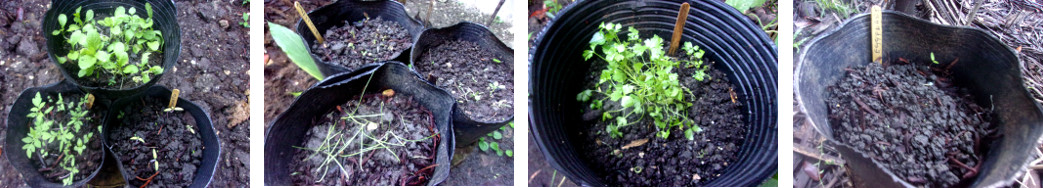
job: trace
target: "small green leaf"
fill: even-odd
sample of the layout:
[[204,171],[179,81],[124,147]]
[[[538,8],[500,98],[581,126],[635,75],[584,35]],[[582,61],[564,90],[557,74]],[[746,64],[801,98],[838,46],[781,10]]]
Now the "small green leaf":
[[479,143],[479,147],[481,151],[487,151],[489,149],[489,145],[488,143],[484,141],[480,141]]
[[496,139],[500,139],[502,138],[502,134],[498,131],[494,131],[493,134],[493,138]]
[[508,157],[513,157],[513,150],[506,150],[505,153]]
[[160,42],[158,41],[151,41],[147,43],[149,48],[154,51],[155,51],[159,50],[160,44]]
[[689,140],[694,140],[694,134],[693,129],[687,129],[684,133],[686,138]]
[[138,66],[134,65],[127,65],[122,72],[126,74],[132,74],[140,72]]

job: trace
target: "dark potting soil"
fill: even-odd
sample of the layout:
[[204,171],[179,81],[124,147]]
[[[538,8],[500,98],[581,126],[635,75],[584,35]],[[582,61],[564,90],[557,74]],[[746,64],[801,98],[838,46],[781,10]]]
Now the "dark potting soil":
[[[130,186],[137,187],[147,184],[151,187],[186,187],[191,185],[201,162],[204,147],[194,119],[188,112],[181,111],[163,112],[169,101],[157,98],[146,97],[140,102],[130,104],[121,109],[123,113],[122,118],[116,119],[122,123],[112,129],[108,139],[112,145],[112,152],[120,161],[125,171],[132,177],[128,177]],[[159,167],[157,172],[153,159],[158,160]],[[130,139],[134,137],[138,137],[145,141]]]
[[937,187],[950,187],[977,176],[971,168],[978,169],[982,162],[984,137],[990,117],[988,110],[976,104],[965,89],[955,87],[945,72],[927,66],[897,62],[896,64],[882,65],[875,63],[848,68],[846,77],[827,88],[826,101],[829,111],[830,122],[837,139],[868,155],[901,178],[916,186]]
[[[601,110],[591,110],[587,104],[583,119],[592,125],[577,127],[574,131],[579,139],[573,143],[591,168],[610,186],[699,186],[718,178],[725,168],[735,162],[744,139],[746,127],[741,110],[740,96],[733,96],[731,91],[734,86],[728,80],[724,72],[711,68],[705,72],[711,76],[710,80],[696,81],[692,76],[695,69],[677,68],[678,73],[682,85],[692,91],[685,94],[686,99],[694,104],[687,111],[687,116],[693,120],[702,128],[702,132],[694,133],[694,140],[687,140],[682,130],[672,130],[667,140],[656,136],[657,128],[649,117],[641,118],[640,122],[620,128],[619,131],[624,133],[623,138],[614,138],[604,131],[610,122],[601,121]],[[595,88],[598,78],[598,74],[592,74],[587,78],[588,88]],[[604,100],[604,109],[617,109],[620,104],[610,100]],[[590,72],[599,72],[605,68],[605,62],[600,61],[590,68]],[[646,143],[624,149],[629,144],[641,142],[643,139]],[[632,116],[627,118],[631,122],[638,121],[639,117]],[[601,94],[594,94],[599,98],[606,98]]]
[[[93,110],[88,110],[88,122],[85,122],[85,127],[81,127],[80,132],[74,132],[73,135],[85,135],[89,132],[93,132],[93,136],[87,144],[83,154],[75,156],[75,166],[79,171],[72,180],[79,181],[89,176],[101,165],[102,157],[104,157],[104,151],[102,147],[101,134],[98,130],[98,126],[101,125],[103,112]],[[60,150],[60,144],[56,139],[54,142],[44,145],[43,149],[48,151],[48,155],[41,158],[40,154],[33,155],[29,160],[45,178],[52,182],[60,183],[70,172],[57,165],[63,158],[72,156],[63,156]],[[83,96],[81,95],[62,95],[64,104],[76,104]],[[67,114],[54,113],[56,122],[66,122],[70,121],[71,115]],[[32,126],[32,119],[29,119],[29,126]],[[51,96],[57,101],[57,95]],[[10,152],[23,150],[11,150]]]
[[[294,185],[425,185],[434,171],[437,143],[440,138],[434,125],[433,114],[410,97],[397,94],[390,97],[380,94],[370,94],[360,99],[356,98],[328,113],[311,128],[303,139],[303,144],[295,154],[292,166],[296,166],[295,171],[291,174]],[[354,119],[343,119],[354,111],[356,115]],[[328,155],[329,152],[337,153],[333,156]]]
[[[127,89],[139,86],[145,84],[145,82],[135,82],[132,75],[120,75],[105,71],[98,65],[93,74],[89,76],[79,77],[78,73],[81,69],[78,64],[78,61],[71,59],[59,65],[60,69],[61,68],[67,71],[72,79],[76,79],[81,84],[85,86],[109,89]],[[162,66],[164,55],[162,51],[167,44],[167,41],[163,41],[158,52],[153,52],[148,58],[147,65],[141,65],[141,56],[146,50],[143,49],[140,53],[129,52],[128,65],[136,65],[143,71],[152,66]],[[72,48],[63,42],[58,52],[68,53]],[[106,34],[110,32],[108,27],[101,26],[97,26],[99,33]],[[99,13],[97,18],[103,19],[111,16],[111,13],[103,14]],[[63,38],[68,39],[71,33],[64,33]],[[158,26],[154,25],[153,30],[159,31]],[[152,74],[150,78],[155,79],[157,75]],[[47,31],[48,35],[52,31]]]
[[504,121],[513,116],[513,57],[500,57],[486,49],[482,49],[476,43],[465,41],[448,41],[423,52],[414,66],[417,71],[438,86],[448,90],[458,102],[457,104],[467,116],[479,121],[493,122]]
[[412,37],[405,28],[393,21],[387,21],[377,18],[378,19],[360,21],[353,23],[346,23],[342,26],[329,29],[324,36],[326,44],[325,46],[316,42],[311,46],[311,50],[324,62],[344,66],[350,69],[354,69],[366,64],[393,59],[412,46]]

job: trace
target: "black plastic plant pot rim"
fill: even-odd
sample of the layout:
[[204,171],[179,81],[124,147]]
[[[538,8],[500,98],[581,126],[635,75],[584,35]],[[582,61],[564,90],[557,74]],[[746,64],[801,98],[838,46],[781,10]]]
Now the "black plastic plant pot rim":
[[[220,142],[213,127],[209,114],[196,104],[182,98],[178,98],[176,106],[181,108],[192,116],[195,121],[195,129],[202,139],[203,148],[202,158],[193,180],[189,187],[195,187],[202,188],[208,186],[213,176],[220,158],[221,148]],[[140,93],[113,102],[113,107],[106,117],[106,122],[102,132],[104,139],[105,146],[111,151],[113,146],[108,139],[109,132],[118,126],[132,126],[130,125],[121,125],[121,123],[116,117],[123,111],[125,106],[129,105],[135,102],[140,102],[142,98],[149,97],[163,99],[159,101],[169,101],[172,91],[162,86],[153,86]],[[118,166],[119,170],[128,186],[130,181],[135,178],[135,174],[130,174],[123,165],[120,159],[121,154],[113,152],[114,163]]]
[[[4,144],[4,148],[10,148],[4,154],[12,166],[20,172],[21,176],[28,186],[33,187],[66,187],[60,182],[52,182],[43,177],[31,163],[25,155],[26,151],[22,147],[25,143],[20,139],[25,137],[28,131],[29,120],[26,116],[32,107],[32,100],[37,92],[44,93],[55,94],[59,93],[66,94],[87,94],[72,84],[67,82],[59,82],[43,86],[28,88],[22,91],[11,107],[7,119],[7,125],[6,138]],[[77,180],[67,187],[80,187],[85,185],[89,181],[94,178],[105,164],[105,156],[99,164],[96,169],[90,171],[90,175],[78,181]],[[95,102],[95,108],[104,109],[109,105],[102,102]],[[107,147],[102,147],[103,153],[108,153]],[[100,138],[103,143],[104,139]]]
[[[979,106],[994,107],[992,125],[998,128],[999,138],[987,145],[989,149],[978,175],[969,186],[974,187],[998,187],[1011,185],[1016,177],[1020,177],[1034,157],[1029,151],[1039,146],[1043,133],[1043,111],[1030,95],[1022,79],[1019,61],[1013,50],[988,32],[976,28],[948,26],[936,24],[897,12],[885,11],[882,15],[883,30],[884,62],[890,62],[898,58],[903,58],[911,62],[928,64],[932,52],[943,65],[958,59],[951,69],[954,84],[967,89]],[[854,151],[841,142],[834,139],[828,118],[828,111],[824,101],[826,87],[844,77],[843,68],[870,63],[869,15],[863,14],[851,18],[834,30],[813,40],[802,54],[793,80],[797,100],[810,121],[811,125],[841,151],[849,153],[842,155],[851,167],[852,179],[859,178],[870,187],[912,187],[912,185],[895,176],[866,155]]]
[[537,41],[530,51],[530,124],[531,134],[550,164],[570,179],[583,186],[607,186],[582,159],[565,128],[582,124],[580,110],[583,106],[574,98],[582,89],[587,74],[591,62],[582,60],[582,51],[588,48],[589,41],[602,22],[619,23],[624,27],[635,26],[645,39],[655,34],[669,41],[681,3],[686,2],[691,4],[681,41],[691,42],[706,51],[706,59],[715,63],[714,68],[725,72],[741,99],[744,116],[748,129],[736,162],[725,168],[720,177],[701,186],[756,186],[778,171],[777,90],[777,53],[773,43],[761,28],[730,6],[719,1],[648,0],[644,1],[578,1],[564,8],[555,19],[538,34]]
[[[414,44],[413,50],[410,55],[410,61],[413,66],[426,66],[427,64],[421,63],[417,63],[424,52],[450,41],[454,41],[461,40],[475,43],[483,49],[488,51],[497,56],[509,59],[513,59],[514,55],[514,50],[505,44],[493,33],[486,26],[470,22],[464,21],[448,27],[428,29],[421,33]],[[454,130],[456,133],[457,142],[456,143],[457,147],[467,146],[475,142],[481,137],[513,121],[513,115],[501,121],[480,121],[466,115],[458,105],[454,110],[453,116],[454,120]]]
[[[388,21],[393,21],[405,28],[411,37],[412,41],[416,41],[416,37],[425,29],[423,24],[409,16],[403,5],[398,2],[389,0],[373,1],[349,0],[341,0],[332,4],[326,5],[307,13],[312,22],[321,35],[325,35],[327,30],[336,27],[340,27],[346,25],[345,21],[352,23],[367,19],[375,19],[379,18]],[[343,72],[350,72],[358,67],[347,67],[320,61],[320,58],[312,52],[311,47],[316,41],[316,37],[312,33],[310,29],[301,19],[298,19],[295,29],[305,43],[308,51],[316,61],[321,73],[326,77]],[[406,61],[404,54],[408,54],[412,48],[411,46],[406,49],[391,56],[395,57],[387,61]]]
[[[175,4],[170,0],[114,0],[92,1],[66,0],[54,0],[46,13],[42,24],[45,38],[47,42],[47,51],[51,61],[59,68],[65,78],[77,86],[93,94],[102,99],[109,99],[114,100],[140,92],[157,83],[163,75],[175,66],[181,49],[180,28],[177,21],[177,12]],[[49,33],[59,28],[57,18],[59,14],[72,15],[78,7],[82,7],[81,13],[91,9],[97,12],[113,12],[117,6],[132,7],[137,8],[137,15],[147,18],[147,14],[144,7],[146,2],[151,4],[153,12],[154,28],[162,32],[163,38],[162,48],[163,56],[162,63],[163,73],[154,75],[150,81],[134,87],[122,89],[114,89],[81,85],[76,71],[65,70],[62,65],[58,63],[56,54],[67,54],[65,39],[61,36],[54,36]],[[137,60],[130,60],[136,63]]]
[[[435,125],[441,135],[441,139],[438,144],[435,170],[427,185],[438,185],[448,177],[452,160],[454,136],[452,131],[453,124],[450,111],[455,104],[454,100],[449,93],[426,82],[408,67],[400,62],[389,61],[380,65],[363,67],[351,72],[345,72],[333,75],[304,91],[285,112],[277,116],[270,126],[265,136],[264,163],[264,184],[268,186],[280,186],[291,185],[291,164],[295,150],[292,146],[301,144],[306,133],[313,125],[305,122],[317,122],[320,117],[334,110],[335,106],[346,103],[359,93],[365,87],[368,92],[378,92],[382,89],[393,89],[396,94],[402,94],[411,96],[433,114]],[[368,80],[370,85],[365,86]]]

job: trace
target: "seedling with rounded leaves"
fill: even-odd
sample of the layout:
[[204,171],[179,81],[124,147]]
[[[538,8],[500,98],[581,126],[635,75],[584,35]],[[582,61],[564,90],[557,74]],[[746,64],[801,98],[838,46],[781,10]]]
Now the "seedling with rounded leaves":
[[[69,22],[69,16],[61,13],[58,17],[59,29],[51,31],[51,35],[64,36],[69,50],[67,54],[59,54],[57,58],[58,64],[75,63],[78,69],[77,77],[85,77],[103,75],[112,75],[117,77],[130,76],[135,83],[145,83],[151,81],[152,76],[163,72],[162,66],[149,64],[150,58],[155,54],[162,54],[163,34],[159,31],[153,29],[153,16],[151,5],[146,2],[145,7],[148,18],[138,17],[136,8],[117,7],[110,17],[96,20],[94,10],[87,10],[85,14],[81,14],[82,7],[77,8],[71,17],[73,22]],[[117,86],[117,80],[113,79],[108,82],[108,86]],[[131,62],[135,56],[138,62]],[[118,83],[121,88],[123,83]]]
[[643,118],[646,116],[652,118],[654,124],[658,129],[657,136],[665,139],[669,137],[671,130],[678,129],[684,131],[696,132],[701,131],[687,115],[686,109],[693,105],[685,99],[685,94],[690,93],[689,89],[680,84],[679,75],[674,72],[675,68],[695,69],[692,77],[699,82],[710,78],[706,73],[708,66],[703,64],[702,58],[706,52],[686,41],[683,48],[687,58],[673,58],[665,55],[663,39],[655,35],[647,39],[641,39],[637,28],[629,27],[625,36],[621,35],[622,25],[612,23],[602,23],[599,27],[599,32],[595,33],[589,43],[589,49],[582,54],[586,61],[595,56],[605,61],[608,65],[600,73],[598,85],[595,89],[582,91],[575,97],[578,101],[590,103],[591,109],[600,110],[603,106],[606,99],[619,104],[617,109],[604,109],[601,121],[610,121],[605,131],[613,137],[618,138],[623,136],[620,128],[633,124],[627,117]]

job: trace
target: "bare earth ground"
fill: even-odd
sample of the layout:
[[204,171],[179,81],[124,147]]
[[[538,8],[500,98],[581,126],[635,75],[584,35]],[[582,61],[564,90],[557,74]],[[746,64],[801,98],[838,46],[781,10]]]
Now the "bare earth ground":
[[[303,91],[318,82],[291,62],[272,40],[265,25],[265,46],[266,54],[270,58],[265,64],[265,131],[267,131],[269,122],[286,109],[293,102],[294,98],[290,93]],[[512,185],[513,171],[513,158],[504,156],[498,156],[494,153],[477,151],[476,144],[465,148],[458,148],[454,156],[454,161],[450,176],[442,185]],[[405,6],[409,14],[434,28],[450,26],[460,21],[469,21],[481,24],[486,23],[490,17],[488,13],[484,13],[467,4],[454,0],[406,0]],[[265,0],[265,21],[289,27],[293,26],[299,18],[292,6],[293,1],[287,0]],[[512,24],[505,18],[488,26],[508,47],[513,45],[513,34],[510,30]],[[504,138],[499,141],[502,149],[513,149],[513,128],[502,132]],[[330,4],[333,0],[320,0],[316,1],[300,1],[304,10],[314,10],[323,5]],[[511,2],[507,0],[498,15],[506,14],[507,8]],[[426,18],[429,11],[431,18]],[[433,7],[433,11],[427,10]]]
[[[933,0],[921,2],[916,1],[916,7],[897,7],[890,3],[882,7],[891,10],[899,10],[941,24],[966,26],[982,29],[995,35],[1017,52],[1022,65],[1022,74],[1028,88],[1037,102],[1043,102],[1043,84],[1043,66],[1040,61],[1043,57],[1043,28],[1038,27],[1043,23],[1043,13],[1038,6],[1019,4],[996,0],[986,0],[977,11],[977,16],[968,23],[965,18],[974,8],[974,1],[966,0]],[[843,162],[832,148],[825,147],[821,144],[824,139],[807,122],[805,114],[799,111],[799,105],[794,101],[794,167],[794,187],[851,187],[850,179],[844,174]],[[801,44],[840,25],[847,15],[840,14],[833,10],[824,10],[820,4],[810,0],[799,0],[794,2],[795,15],[794,20],[795,39],[793,43]],[[1033,168],[1026,176],[1018,178],[1023,186],[1036,187],[1040,186],[1040,170]],[[867,12],[871,5],[884,3],[879,0],[852,2],[853,14]],[[794,55],[794,62],[798,63],[799,55]],[[1038,158],[1032,165],[1037,167],[1040,160]],[[1025,151],[1035,153],[1039,156],[1040,151]],[[800,45],[795,51],[807,47]]]
[[[181,97],[193,102],[209,113],[222,146],[219,163],[210,185],[214,187],[248,187],[249,146],[249,115],[247,99],[249,85],[247,81],[248,60],[247,35],[249,29],[237,24],[248,7],[239,0],[229,1],[176,1],[178,20],[181,29],[182,49],[178,63],[157,85],[181,89]],[[28,0],[24,1],[5,1],[0,4],[0,67],[0,117],[0,131],[5,130],[8,111],[18,94],[26,88],[46,85],[62,79],[58,68],[47,58],[45,42],[41,33],[41,23],[50,1],[44,0]],[[5,158],[0,163],[0,187],[26,187],[18,171],[14,170]],[[0,148],[0,154],[8,149]]]

